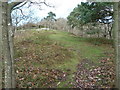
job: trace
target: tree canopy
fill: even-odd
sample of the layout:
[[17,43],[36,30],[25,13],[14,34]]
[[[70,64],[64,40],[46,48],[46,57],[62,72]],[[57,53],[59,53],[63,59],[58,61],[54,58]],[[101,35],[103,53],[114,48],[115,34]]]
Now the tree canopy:
[[84,2],[86,3],[82,2],[81,4],[77,5],[77,7],[75,7],[68,17],[67,17],[69,25],[71,25],[73,27],[77,26],[77,28],[80,24],[84,25],[83,24],[94,22],[92,23],[96,22],[105,23],[105,24],[107,23],[111,23],[113,20],[113,3],[107,2]]
[[47,17],[43,18],[46,20],[51,21],[55,21],[56,19],[55,20],[56,14],[52,12],[49,12]]

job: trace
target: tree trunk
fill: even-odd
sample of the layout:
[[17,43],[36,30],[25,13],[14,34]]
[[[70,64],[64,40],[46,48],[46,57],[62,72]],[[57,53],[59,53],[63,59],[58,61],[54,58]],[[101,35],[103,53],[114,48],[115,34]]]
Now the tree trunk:
[[111,40],[112,38],[112,30],[113,29],[109,30],[109,36]]
[[3,18],[2,16],[3,20],[3,45],[4,51],[3,49],[4,63],[4,67],[5,71],[4,74],[5,72],[4,84],[5,86],[3,87],[8,88],[12,88],[12,64],[10,50],[9,40],[9,36],[8,23],[9,25],[8,20],[8,13],[7,15],[8,11],[8,3],[6,2],[4,2],[2,7],[4,8],[2,8],[3,12]]
[[112,26],[111,29],[109,23],[108,25],[107,23],[108,29],[109,38],[112,39]]
[[[12,88],[15,88],[15,76],[14,63],[14,38],[12,34],[12,37],[10,32],[9,34],[9,39],[10,51],[12,64],[11,69],[12,67]],[[13,30],[12,26],[11,28],[10,26],[9,29]]]
[[116,88],[119,88],[120,90],[120,21],[119,23],[120,19],[120,11],[119,13],[120,9],[120,2],[118,3],[119,2],[115,2],[114,5],[114,25],[113,27],[114,29],[113,28],[114,32],[115,36],[114,34],[115,38],[115,46],[116,48],[115,47],[116,51]]
[[117,62],[118,66],[117,64],[117,69],[118,73],[117,71],[118,77],[118,79],[117,84],[119,85],[117,85],[120,90],[120,1],[118,4],[118,20],[117,18],[118,24],[118,38],[115,39],[118,39],[117,46],[119,46],[115,49],[118,49],[118,54],[117,52],[118,58],[117,60],[119,60]]
[[12,88],[15,88],[15,76],[14,63],[14,28],[12,26],[11,13],[11,11],[8,7],[8,11],[7,15],[8,13],[7,17],[8,16],[7,20],[8,18],[8,22],[9,34],[9,41],[10,49],[10,53],[12,64],[12,68],[11,66],[12,70]]
[[2,81],[3,74],[2,76],[3,66],[2,53],[2,49],[3,51],[2,46],[2,2],[0,0],[0,90],[4,87],[2,87],[2,83],[3,79]]
[[107,38],[107,33],[106,29],[107,29],[105,25],[105,31],[103,35],[103,37]]
[[97,35],[98,33],[98,39],[100,37],[100,33],[98,31]]

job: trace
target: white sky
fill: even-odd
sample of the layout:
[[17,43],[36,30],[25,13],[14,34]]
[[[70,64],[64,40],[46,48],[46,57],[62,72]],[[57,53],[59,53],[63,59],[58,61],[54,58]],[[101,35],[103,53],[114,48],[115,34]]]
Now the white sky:
[[39,18],[43,18],[47,16],[49,14],[47,13],[51,11],[56,14],[56,18],[61,18],[59,17],[66,18],[75,7],[82,2],[85,2],[87,0],[47,0],[45,1],[51,5],[55,6],[55,8],[43,6],[42,7],[43,10],[39,11],[41,10],[37,11],[38,12],[34,15],[41,17]]

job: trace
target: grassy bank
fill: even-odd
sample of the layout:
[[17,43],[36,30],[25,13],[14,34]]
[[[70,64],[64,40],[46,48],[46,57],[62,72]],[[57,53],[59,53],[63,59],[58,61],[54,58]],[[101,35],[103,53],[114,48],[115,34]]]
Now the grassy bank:
[[[77,72],[77,65],[81,62],[86,59],[93,63],[90,65],[85,64],[85,67],[90,69],[94,67],[97,67],[101,65],[100,60],[104,58],[110,58],[111,61],[115,60],[114,59],[114,50],[112,47],[111,43],[101,43],[105,40],[99,41],[101,40],[92,41],[94,40],[93,38],[89,39],[85,38],[77,37],[74,35],[67,32],[51,31],[28,31],[26,37],[26,34],[19,34],[22,35],[22,39],[19,35],[16,36],[15,41],[15,60],[17,80],[17,87],[73,87],[75,82],[74,78],[75,76],[75,72]],[[107,40],[106,40],[105,42],[112,42]]]

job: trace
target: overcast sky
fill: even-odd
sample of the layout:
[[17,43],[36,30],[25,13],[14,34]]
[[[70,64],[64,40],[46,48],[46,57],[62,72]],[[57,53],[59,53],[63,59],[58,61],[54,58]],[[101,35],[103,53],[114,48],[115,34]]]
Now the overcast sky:
[[45,17],[49,14],[47,13],[51,11],[54,12],[56,14],[56,18],[61,18],[59,17],[66,18],[69,14],[76,6],[82,2],[85,2],[87,0],[47,0],[45,1],[51,5],[52,5],[56,6],[54,8],[50,7],[45,7],[47,6],[42,5],[42,9],[44,10],[38,11],[37,12],[35,15],[40,17],[41,18]]

